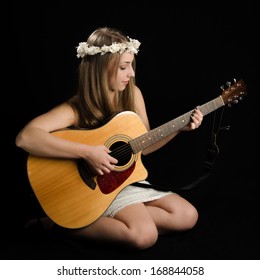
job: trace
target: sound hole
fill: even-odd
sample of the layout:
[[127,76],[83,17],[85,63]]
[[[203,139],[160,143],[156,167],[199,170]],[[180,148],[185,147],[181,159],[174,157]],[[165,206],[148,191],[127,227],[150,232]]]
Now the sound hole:
[[[115,176],[119,181],[118,177],[122,180],[128,171],[127,171],[133,163],[134,161],[131,145],[123,141],[117,141],[119,142],[114,142],[109,148],[111,152],[110,155],[118,160],[118,163],[116,164],[117,170],[114,171],[110,173],[99,177],[103,180],[106,178],[108,183],[110,184],[112,179],[115,179]],[[86,184],[89,187],[94,190],[96,187],[96,183],[90,167],[86,161],[82,159],[78,159],[77,162],[77,167],[80,175],[82,179]],[[115,171],[125,171],[127,172],[122,172],[122,175],[120,175]],[[129,167],[126,165],[130,163]],[[103,192],[105,193],[104,189]],[[132,168],[131,171],[132,173]]]
[[125,165],[131,160],[132,156],[132,150],[130,145],[129,144],[122,141],[120,141],[113,143],[109,148],[111,151],[111,156],[117,159],[118,160],[118,164],[117,162],[116,166],[123,166]]

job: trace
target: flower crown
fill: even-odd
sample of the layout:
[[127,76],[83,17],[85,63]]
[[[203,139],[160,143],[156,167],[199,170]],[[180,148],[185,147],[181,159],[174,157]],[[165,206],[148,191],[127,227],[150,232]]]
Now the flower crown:
[[99,53],[102,55],[109,52],[112,53],[119,53],[121,54],[125,52],[130,52],[136,54],[138,53],[140,44],[141,44],[138,40],[134,39],[132,39],[128,37],[129,41],[130,42],[122,43],[112,43],[110,46],[104,45],[101,47],[94,46],[90,46],[88,43],[84,42],[79,43],[78,47],[77,48],[77,56],[78,58],[82,58],[88,55],[95,55]]

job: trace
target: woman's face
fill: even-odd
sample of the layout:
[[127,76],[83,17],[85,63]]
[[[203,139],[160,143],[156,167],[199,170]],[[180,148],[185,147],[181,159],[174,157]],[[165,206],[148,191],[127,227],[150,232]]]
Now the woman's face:
[[118,68],[113,71],[113,73],[110,78],[110,86],[113,91],[123,91],[127,85],[131,77],[134,77],[135,73],[132,67],[132,64],[134,59],[134,55],[135,54],[126,52],[120,55],[120,60],[118,66]]

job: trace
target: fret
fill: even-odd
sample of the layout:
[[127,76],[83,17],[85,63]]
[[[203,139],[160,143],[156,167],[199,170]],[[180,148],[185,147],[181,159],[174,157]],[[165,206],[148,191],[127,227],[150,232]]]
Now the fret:
[[[190,110],[190,111],[154,129],[153,129],[146,133],[134,139],[129,142],[131,146],[134,153],[141,151],[168,136],[174,132],[186,126],[190,122],[190,118],[193,111],[194,110]],[[221,96],[220,96],[200,106],[199,107],[203,115],[206,115],[224,105],[225,105]]]

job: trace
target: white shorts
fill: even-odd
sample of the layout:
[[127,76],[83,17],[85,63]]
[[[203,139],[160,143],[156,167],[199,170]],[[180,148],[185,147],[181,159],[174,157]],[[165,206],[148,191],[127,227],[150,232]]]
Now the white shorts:
[[[122,209],[127,206],[130,205],[137,203],[152,201],[161,198],[170,194],[173,194],[173,192],[169,191],[166,192],[153,189],[154,188],[141,187],[132,185],[128,185],[119,193],[112,203],[105,212],[104,212],[102,216],[109,217],[114,217],[115,214]],[[147,181],[140,181],[140,183],[147,184],[151,184]]]

